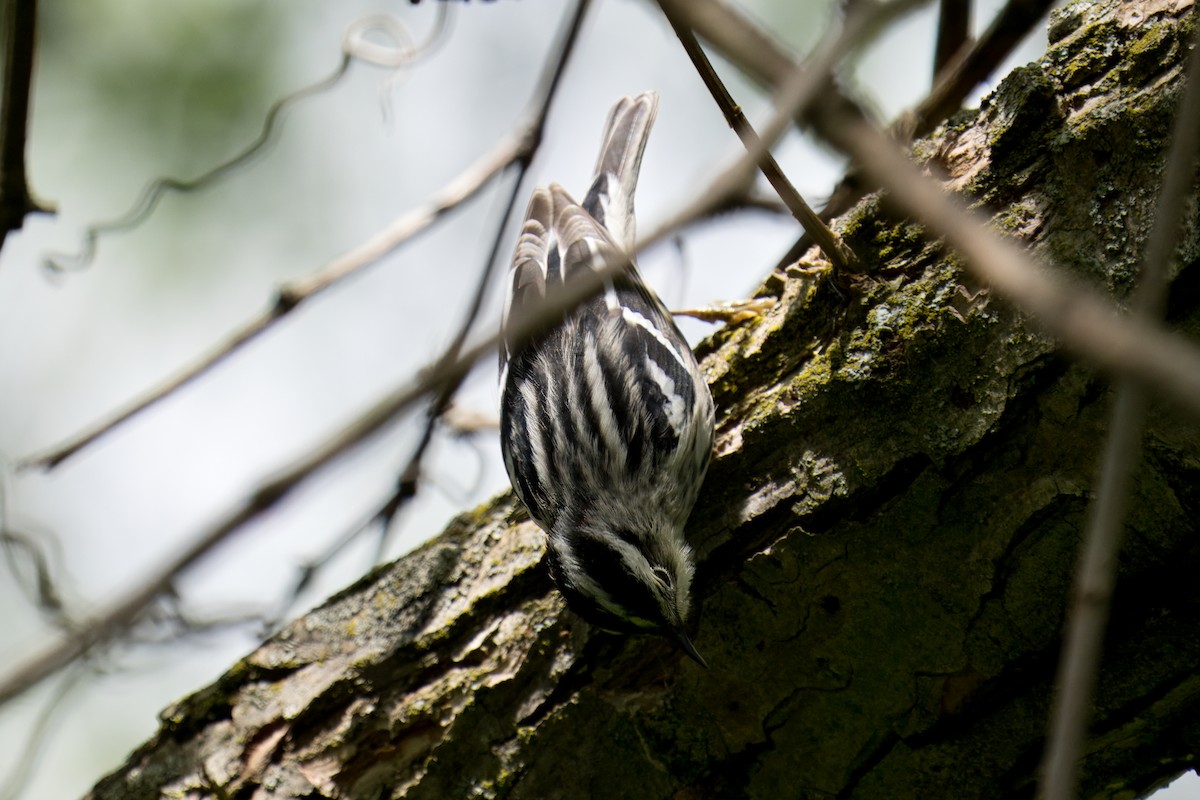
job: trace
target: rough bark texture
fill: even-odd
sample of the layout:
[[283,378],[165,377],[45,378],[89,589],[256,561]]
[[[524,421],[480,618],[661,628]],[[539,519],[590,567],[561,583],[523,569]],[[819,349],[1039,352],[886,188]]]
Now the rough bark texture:
[[[1040,755],[1068,588],[1109,405],[1108,383],[1060,355],[1035,324],[972,284],[952,255],[871,196],[838,224],[868,270],[847,300],[799,270],[769,279],[761,291],[782,298],[765,319],[721,332],[704,349],[720,413],[718,454],[689,532],[702,560],[698,646],[713,668],[705,672],[657,639],[621,639],[592,631],[565,611],[540,567],[542,537],[507,495],[463,517],[419,551],[373,573],[272,638],[215,683],[165,711],[160,732],[96,787],[91,797],[572,798],[1009,798],[1030,796]],[[916,150],[931,170],[1052,261],[1124,295],[1131,287],[1149,224],[1192,23],[1191,1],[1075,3],[1053,17],[1047,57],[1010,75],[979,111],[964,112]],[[1153,413],[1137,483],[1083,781],[1086,797],[1133,797],[1194,765],[1200,734],[1200,598],[1193,589],[1200,563],[1200,424],[1161,407]],[[1171,294],[1171,322],[1186,331],[1200,329],[1200,242],[1192,209]]]

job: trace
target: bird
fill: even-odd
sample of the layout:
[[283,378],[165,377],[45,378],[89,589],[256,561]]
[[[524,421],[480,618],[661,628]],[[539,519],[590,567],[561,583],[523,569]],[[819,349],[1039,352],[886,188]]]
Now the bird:
[[[695,558],[683,531],[706,474],[712,447],[715,408],[708,385],[692,351],[663,303],[644,281],[632,257],[636,241],[634,197],[645,147],[659,106],[656,92],[618,99],[608,116],[591,185],[580,203],[556,183],[534,189],[506,280],[500,356],[500,439],[505,466],[517,496],[546,535],[549,575],[572,612],[608,632],[656,634],[667,638],[698,664],[708,667],[689,636],[694,610]],[[537,313],[548,294],[621,260],[628,268],[603,282],[601,290],[547,329],[522,341],[509,331],[515,321]]]

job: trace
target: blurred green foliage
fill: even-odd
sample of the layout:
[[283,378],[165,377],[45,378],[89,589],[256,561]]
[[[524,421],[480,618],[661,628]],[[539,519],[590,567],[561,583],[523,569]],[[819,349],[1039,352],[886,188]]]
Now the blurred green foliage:
[[121,148],[173,171],[192,172],[232,153],[257,129],[280,84],[283,58],[288,40],[290,11],[284,3],[237,0],[207,0],[198,4],[157,0],[57,0],[41,4],[34,135],[55,135],[48,129],[67,121],[86,130],[89,142],[97,148]]

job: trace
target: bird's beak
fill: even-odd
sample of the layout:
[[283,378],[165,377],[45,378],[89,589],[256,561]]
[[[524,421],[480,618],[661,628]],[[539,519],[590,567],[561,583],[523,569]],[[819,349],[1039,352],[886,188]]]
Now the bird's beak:
[[674,639],[680,649],[703,668],[708,669],[707,663],[697,650],[685,631],[681,627],[674,629],[673,633]]

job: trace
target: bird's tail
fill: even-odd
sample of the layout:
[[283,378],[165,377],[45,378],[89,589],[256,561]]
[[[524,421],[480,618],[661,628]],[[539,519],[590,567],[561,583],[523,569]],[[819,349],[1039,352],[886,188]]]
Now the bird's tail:
[[647,91],[634,98],[624,97],[617,101],[610,112],[606,126],[592,184],[581,205],[610,232],[615,242],[629,252],[633,249],[636,238],[636,227],[634,214],[634,196],[644,150],[657,113],[658,97],[654,91]]

